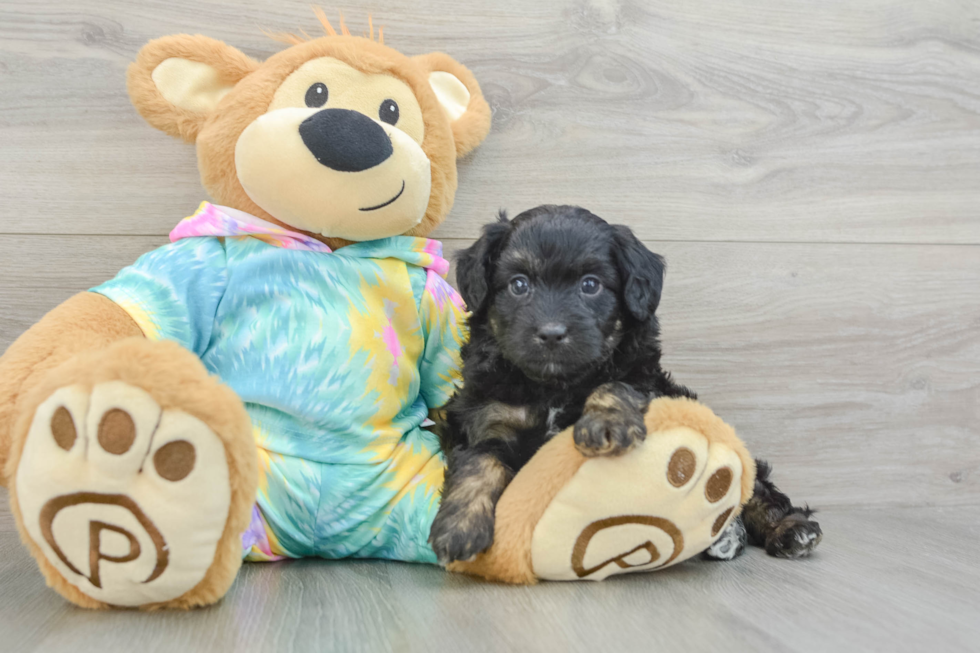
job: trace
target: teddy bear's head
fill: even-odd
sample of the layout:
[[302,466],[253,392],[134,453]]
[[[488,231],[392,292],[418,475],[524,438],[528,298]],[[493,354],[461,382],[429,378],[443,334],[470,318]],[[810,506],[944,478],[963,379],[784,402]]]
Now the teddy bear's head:
[[224,43],[203,36],[176,35],[154,40],[143,47],[127,73],[132,104],[152,126],[196,144],[202,183],[216,202],[316,236],[331,246],[397,235],[426,236],[444,219],[452,204],[457,183],[456,160],[482,142],[490,127],[490,111],[471,72],[442,52],[408,57],[370,38],[351,36],[346,28],[338,35],[320,13],[329,36],[311,39],[292,37],[292,46],[259,63]]

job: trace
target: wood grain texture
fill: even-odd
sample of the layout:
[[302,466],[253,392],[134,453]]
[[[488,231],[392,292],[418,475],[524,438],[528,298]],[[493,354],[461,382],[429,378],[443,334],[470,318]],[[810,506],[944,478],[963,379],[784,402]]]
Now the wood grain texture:
[[[446,50],[475,71],[495,114],[488,141],[460,166],[460,189],[452,216],[437,232],[451,250],[466,246],[498,208],[521,210],[545,202],[582,204],[613,222],[628,224],[670,263],[661,310],[667,366],[776,467],[776,480],[792,497],[820,507],[825,539],[814,559],[793,563],[752,554],[727,565],[691,562],[661,573],[594,584],[547,584],[533,588],[502,587],[446,574],[437,568],[380,562],[301,562],[247,565],[221,605],[187,614],[91,613],[72,608],[49,590],[15,534],[5,491],[0,490],[0,651],[202,650],[485,651],[536,650],[972,651],[980,640],[980,575],[974,558],[980,531],[980,4],[972,0],[831,0],[787,3],[774,0],[485,0],[377,0],[365,5],[327,6],[331,16],[342,10],[354,32],[365,27],[368,10],[385,27],[387,43],[409,54]],[[148,128],[129,105],[124,68],[146,40],[171,33],[206,33],[263,59],[281,48],[261,30],[317,29],[307,0],[0,0],[0,350],[59,302],[108,278],[143,253],[164,243],[171,227],[203,199],[193,148]]]
[[[466,238],[499,205],[518,210],[546,202],[578,203],[633,226],[647,239],[689,240],[980,243],[980,4],[967,0],[887,0],[802,3],[576,0],[474,2],[383,0],[370,6],[377,22],[385,24],[388,43],[412,54],[441,48],[474,69],[494,110],[494,128],[486,144],[463,166],[456,210],[439,235]],[[44,2],[6,0],[0,8],[0,133],[5,155],[0,162],[0,233],[167,234],[175,214],[202,199],[192,148],[146,127],[129,104],[124,85],[124,68],[145,40],[175,32],[205,32],[262,59],[281,48],[260,31],[316,27],[306,1],[81,0]],[[355,31],[366,26],[366,8],[341,7]]]
[[[777,481],[792,497],[819,505],[977,505],[980,501],[980,270],[977,248],[924,245],[858,245],[647,242],[668,259],[668,276],[660,309],[666,366],[740,433],[752,451],[776,464]],[[20,236],[0,238],[0,327],[0,349],[62,300],[109,277],[162,240],[153,237]],[[469,245],[471,240],[448,240],[447,252]],[[86,253],[69,267],[58,262]]]
[[[980,634],[976,607],[980,601],[980,576],[973,551],[961,545],[980,538],[980,507],[963,508],[898,508],[828,511],[820,517],[828,537],[814,558],[800,562],[771,559],[757,549],[729,564],[689,561],[666,571],[591,583],[546,583],[532,588],[503,586],[449,574],[435,567],[373,561],[303,561],[246,564],[225,600],[212,608],[185,613],[88,612],[73,608],[48,589],[13,532],[0,530],[0,624],[5,650],[44,653],[111,650],[236,652],[245,650],[304,651],[584,651],[719,650],[786,651],[973,651]],[[6,493],[0,490],[0,516],[6,509]]]

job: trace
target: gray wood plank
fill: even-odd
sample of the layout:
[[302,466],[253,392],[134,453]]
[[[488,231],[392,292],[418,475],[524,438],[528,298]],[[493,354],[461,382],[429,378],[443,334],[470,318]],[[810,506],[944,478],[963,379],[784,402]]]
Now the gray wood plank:
[[[668,257],[669,272],[659,313],[664,332],[665,366],[738,430],[752,451],[776,464],[778,482],[795,498],[817,505],[959,505],[980,503],[980,297],[980,247],[649,242],[650,247]],[[63,299],[99,282],[162,241],[156,238],[53,236],[0,236],[0,349]],[[455,251],[472,241],[448,240],[446,251]]]
[[123,237],[45,236],[0,236],[0,350],[5,350],[13,340],[50,310],[73,295],[113,278],[119,270],[135,261],[140,255],[168,242],[166,237],[127,236]]
[[[391,44],[411,54],[444,48],[474,68],[494,108],[494,130],[484,147],[463,167],[457,208],[439,235],[466,238],[500,205],[519,210],[544,202],[579,203],[634,227],[647,239],[677,240],[980,243],[980,17],[980,5],[966,0],[781,3],[606,2],[497,0],[462,4],[445,0],[387,0],[372,7]],[[316,27],[306,0],[280,2],[79,0],[70,3],[9,0],[0,8],[0,117],[4,156],[0,161],[0,233],[166,234],[176,214],[202,199],[192,148],[154,132],[137,117],[125,95],[124,68],[145,40],[175,32],[205,32],[263,58],[279,48],[260,31]],[[351,6],[345,13],[355,31],[364,27],[366,9]]]
[[[644,651],[681,648],[687,651],[749,650],[758,651],[973,651],[980,633],[980,572],[975,565],[974,545],[980,535],[980,507],[963,508],[904,508],[828,510],[820,517],[827,537],[814,558],[802,561],[775,560],[756,550],[731,563],[689,562],[659,573],[617,578],[600,583],[547,583],[531,588],[502,586],[448,574],[435,567],[397,563],[311,560],[245,566],[225,600],[213,607],[188,613],[89,612],[71,607],[50,591],[14,534],[0,530],[0,629],[4,634],[4,651],[180,650],[184,651],[305,650],[344,651]],[[6,493],[0,490],[0,516],[6,509]]]

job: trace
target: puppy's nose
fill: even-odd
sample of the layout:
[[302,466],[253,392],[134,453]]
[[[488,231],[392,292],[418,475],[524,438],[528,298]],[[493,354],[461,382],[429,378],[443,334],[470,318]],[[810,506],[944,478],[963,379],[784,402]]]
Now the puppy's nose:
[[539,328],[536,337],[539,343],[546,345],[555,345],[563,342],[567,335],[567,328],[564,324],[556,323],[547,323]]
[[376,166],[388,159],[392,155],[393,150],[390,138],[379,124],[360,112],[344,109],[324,109],[312,115],[300,124],[299,131],[303,142],[315,157],[319,163],[334,170],[344,172],[359,172]]

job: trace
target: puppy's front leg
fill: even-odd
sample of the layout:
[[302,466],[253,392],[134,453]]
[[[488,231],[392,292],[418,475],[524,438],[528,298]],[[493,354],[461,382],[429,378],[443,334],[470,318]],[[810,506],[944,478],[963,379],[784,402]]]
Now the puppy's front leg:
[[613,382],[599,386],[586,400],[582,416],[575,425],[573,434],[576,447],[583,455],[589,457],[622,455],[644,440],[646,435],[644,415],[649,404],[649,397],[625,383]]
[[441,505],[431,528],[429,542],[442,565],[457,560],[467,560],[490,547],[493,541],[496,504],[513,475],[492,450],[490,442],[484,441],[470,448],[460,448],[453,452],[446,476]]

